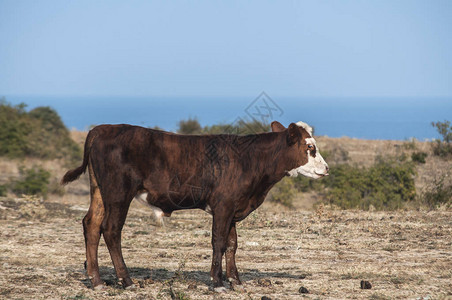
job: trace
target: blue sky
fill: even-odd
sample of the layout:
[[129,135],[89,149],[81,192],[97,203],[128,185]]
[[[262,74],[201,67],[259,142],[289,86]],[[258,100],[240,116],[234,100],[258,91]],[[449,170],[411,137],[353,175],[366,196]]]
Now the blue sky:
[[253,97],[264,91],[276,97],[452,97],[452,1],[261,1],[56,1],[44,1],[0,0],[0,95],[143,96],[224,96]]

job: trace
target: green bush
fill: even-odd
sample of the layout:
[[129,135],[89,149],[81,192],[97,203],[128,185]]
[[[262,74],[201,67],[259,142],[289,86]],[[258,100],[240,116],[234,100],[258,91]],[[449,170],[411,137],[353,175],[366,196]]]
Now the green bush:
[[452,127],[450,121],[446,120],[443,122],[432,122],[432,126],[436,128],[438,132],[442,137],[443,142],[449,143],[452,142]]
[[215,125],[202,127],[199,122],[196,118],[190,118],[187,120],[183,120],[179,121],[178,126],[177,133],[184,134],[236,134],[243,135],[261,133],[270,131],[270,124],[264,124],[260,122],[255,120],[251,121],[246,121],[241,119],[236,122],[232,124],[217,124]]
[[4,185],[0,185],[0,195],[1,197],[5,197],[7,194],[7,187]]
[[79,161],[82,157],[82,152],[79,146],[71,139],[69,130],[65,126],[56,112],[49,107],[39,107],[29,111],[29,117],[35,122],[37,127],[29,138],[29,143],[35,150],[36,155],[41,158],[67,158],[73,161]]
[[2,100],[0,103],[0,155],[7,156],[12,158],[17,157],[23,157],[28,153],[29,149],[27,141],[27,137],[32,131],[32,125],[27,120],[25,108],[26,104],[20,104],[16,106],[11,106]]
[[236,122],[232,124],[220,124],[209,126],[205,126],[203,129],[203,133],[210,134],[236,134],[243,135],[254,134],[258,133],[269,132],[271,128],[269,124],[265,124],[255,120],[251,121],[246,121],[241,119]]
[[293,200],[296,194],[296,190],[294,186],[293,180],[290,179],[292,178],[284,178],[284,179],[277,183],[271,190],[269,194],[269,200],[273,202],[279,203],[285,206],[292,208],[293,206]]
[[322,194],[328,203],[339,207],[343,209],[352,209],[357,208],[367,210],[372,207],[378,210],[393,210],[402,208],[408,203],[416,199],[416,192],[414,182],[414,177],[416,173],[415,166],[413,162],[408,161],[406,157],[402,157],[386,159],[378,158],[376,163],[372,166],[368,168],[361,168],[347,164],[342,164],[336,165],[330,169],[330,176],[324,178],[320,180],[314,180],[303,176],[299,176],[294,178],[286,178],[277,184],[270,192],[269,200],[289,207],[293,207],[293,201],[297,193],[302,192],[316,191]]
[[26,104],[21,104],[13,106],[2,100],[0,103],[0,155],[12,158],[34,157],[46,159],[61,158],[65,158],[72,162],[81,160],[82,152],[79,146],[70,138],[70,133],[64,125],[57,113],[49,107],[38,107],[26,113]]
[[405,150],[416,150],[416,141],[418,141],[414,138],[411,138],[411,139],[404,143],[402,146]]
[[433,144],[433,154],[441,157],[446,158],[452,155],[452,143],[446,143],[439,140],[435,140]]
[[49,182],[51,174],[47,171],[41,167],[35,166],[27,169],[23,168],[19,168],[20,178],[12,183],[12,191],[17,195],[23,195],[21,194],[30,195],[37,195],[45,197],[47,195]]
[[426,164],[426,160],[425,160],[428,155],[427,153],[423,152],[415,152],[411,154],[412,161],[424,164],[425,162]]
[[362,200],[366,192],[366,176],[367,178],[366,170],[349,165],[343,164],[345,165],[337,165],[329,171],[330,175],[326,179],[324,184],[329,190],[326,196],[330,203],[346,209],[359,207]]
[[65,193],[66,192],[63,185],[62,186],[59,180],[58,179],[60,178],[53,178],[48,185],[47,193],[60,196],[63,196]]
[[330,170],[330,176],[323,181],[327,189],[326,198],[329,203],[338,206],[343,209],[358,208],[366,210],[372,206],[379,210],[390,210],[402,208],[406,203],[415,199],[416,194],[414,182],[414,177],[416,172],[413,164],[405,160],[395,159],[386,160],[380,159],[371,168],[359,168],[348,165],[338,165]]
[[293,183],[293,185],[297,192],[303,192],[303,193],[311,191],[321,191],[324,189],[323,180],[318,180],[310,178],[300,175],[301,176],[287,178],[287,180],[291,180]]
[[201,134],[202,132],[202,128],[197,118],[190,118],[187,120],[183,120],[179,121],[178,126],[177,132],[181,134]]
[[446,175],[435,179],[431,185],[423,194],[421,198],[421,203],[432,209],[436,208],[442,205],[446,205],[449,208],[452,204],[452,184],[446,184]]
[[444,122],[432,122],[432,126],[436,128],[438,133],[442,136],[442,140],[435,140],[433,146],[433,153],[438,156],[443,157],[447,157],[452,155],[452,127],[450,121],[445,120]]

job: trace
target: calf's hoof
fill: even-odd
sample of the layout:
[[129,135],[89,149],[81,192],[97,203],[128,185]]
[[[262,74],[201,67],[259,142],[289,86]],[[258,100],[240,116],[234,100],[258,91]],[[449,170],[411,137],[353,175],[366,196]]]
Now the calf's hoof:
[[101,291],[105,289],[106,289],[106,284],[105,286],[102,282],[102,284],[99,284],[95,286],[93,286],[93,289],[96,291]]
[[219,293],[226,293],[227,291],[227,289],[225,287],[221,286],[220,287],[216,287],[214,288],[214,292]]
[[99,278],[88,276],[89,279],[91,283],[92,288],[95,290],[102,290],[106,288],[106,286],[104,282]]
[[135,284],[131,284],[131,285],[125,287],[124,289],[127,290],[132,290],[132,291],[137,289],[137,286]]
[[228,278],[229,284],[230,282],[231,287],[233,290],[242,292],[245,291],[245,290],[240,280],[232,278]]
[[245,292],[245,289],[243,285],[241,284],[237,284],[231,283],[231,286],[234,291],[243,292]]
[[136,287],[132,281],[129,277],[125,278],[119,278],[119,281],[120,279],[122,285],[125,290],[132,290],[136,288]]

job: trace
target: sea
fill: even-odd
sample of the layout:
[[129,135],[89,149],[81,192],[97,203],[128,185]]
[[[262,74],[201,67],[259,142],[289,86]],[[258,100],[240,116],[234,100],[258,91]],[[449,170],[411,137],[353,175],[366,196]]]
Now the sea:
[[303,121],[314,127],[316,136],[342,137],[376,140],[408,140],[414,138],[421,141],[436,139],[440,137],[431,122],[452,121],[452,98],[355,98],[273,97],[264,92],[254,97],[139,97],[116,96],[112,97],[48,96],[4,96],[5,101],[12,104],[26,103],[28,110],[41,106],[49,106],[56,110],[69,129],[86,130],[95,125],[127,123],[147,127],[157,126],[167,131],[177,131],[179,120],[197,119],[202,126],[218,124],[233,124],[242,120],[247,121],[255,119],[264,122],[278,121],[287,127],[292,122]]

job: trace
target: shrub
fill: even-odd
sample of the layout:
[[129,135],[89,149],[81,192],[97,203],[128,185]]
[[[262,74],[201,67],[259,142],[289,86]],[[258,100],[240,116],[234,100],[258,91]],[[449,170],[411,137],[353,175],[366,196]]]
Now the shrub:
[[294,186],[293,181],[291,178],[284,178],[284,179],[277,183],[271,190],[269,194],[269,200],[273,202],[279,203],[285,206],[292,208],[293,206],[293,200],[296,194],[296,190]]
[[20,175],[20,179],[12,183],[12,191],[17,195],[23,195],[21,194],[30,195],[37,195],[45,197],[47,195],[50,176],[50,173],[41,167],[34,166],[34,167],[27,169],[21,167],[19,170]]
[[32,125],[26,120],[25,104],[20,104],[16,106],[12,106],[8,104],[3,100],[0,103],[0,155],[13,158],[18,157],[24,157],[27,153],[29,149],[27,141],[27,136],[32,132]]
[[201,134],[202,132],[202,128],[197,118],[190,118],[187,120],[183,120],[179,121],[178,126],[177,132],[181,134]]
[[415,138],[411,138],[411,139],[404,143],[402,146],[405,150],[416,150],[416,140]]
[[258,121],[257,120],[249,121],[240,120],[236,125],[238,134],[246,135],[249,134],[255,134],[259,133],[268,132],[271,130],[270,124],[266,124]]
[[28,138],[29,143],[33,150],[34,155],[41,158],[67,158],[73,161],[79,161],[82,156],[81,148],[70,138],[70,133],[61,120],[57,113],[49,107],[38,107],[29,112],[29,117],[36,125],[36,126],[32,133]]
[[380,159],[371,168],[360,168],[347,165],[338,165],[330,170],[330,176],[323,181],[328,189],[326,196],[328,202],[345,209],[355,208],[368,209],[372,206],[379,210],[389,210],[401,208],[406,202],[414,200],[416,195],[414,182],[415,168],[413,164],[399,158],[386,160]]
[[0,103],[0,155],[12,158],[22,158],[26,156],[47,159],[60,158],[64,158],[68,159],[72,162],[79,161],[82,156],[82,152],[79,146],[71,139],[70,134],[58,115],[54,110],[49,107],[39,107],[34,109],[27,113],[25,104],[21,104],[13,106],[2,100]]
[[365,193],[366,184],[365,180],[366,176],[366,170],[348,165],[338,165],[330,169],[330,176],[325,180],[325,184],[329,191],[327,194],[327,198],[330,203],[346,209],[359,207],[362,199]]
[[1,197],[5,197],[7,194],[7,187],[4,185],[0,185],[0,195]]
[[413,152],[411,156],[412,161],[424,164],[426,162],[425,158],[429,155],[427,153],[423,152]]
[[446,143],[442,142],[439,140],[435,140],[433,144],[433,154],[441,157],[446,158],[451,155],[452,155],[452,144],[450,143]]
[[48,189],[47,190],[49,194],[57,195],[59,196],[63,196],[65,193],[66,192],[63,185],[62,186],[58,178],[53,178],[48,185]]
[[447,121],[441,122],[432,122],[432,126],[437,128],[438,133],[442,136],[442,140],[435,140],[433,146],[433,153],[438,156],[443,157],[451,156],[452,154],[452,127],[450,121],[445,120]]
[[270,131],[270,124],[264,124],[260,122],[255,120],[251,121],[240,119],[232,124],[218,124],[210,126],[201,127],[199,121],[195,118],[190,118],[187,120],[183,120],[179,121],[178,126],[177,133],[184,134],[236,134],[243,135],[261,133]]
[[443,142],[449,143],[452,142],[452,127],[450,121],[446,120],[443,122],[432,122],[432,126],[436,128],[438,132],[442,137]]
[[421,203],[432,209],[433,209],[445,204],[449,208],[452,204],[452,184],[447,184],[446,179],[447,175],[444,175],[439,178],[435,178],[435,179],[431,185],[423,194],[421,198]]
[[298,192],[321,191],[323,188],[323,180],[317,180],[300,175],[301,176],[287,178],[287,180],[291,180],[293,183],[294,187],[297,191]]

